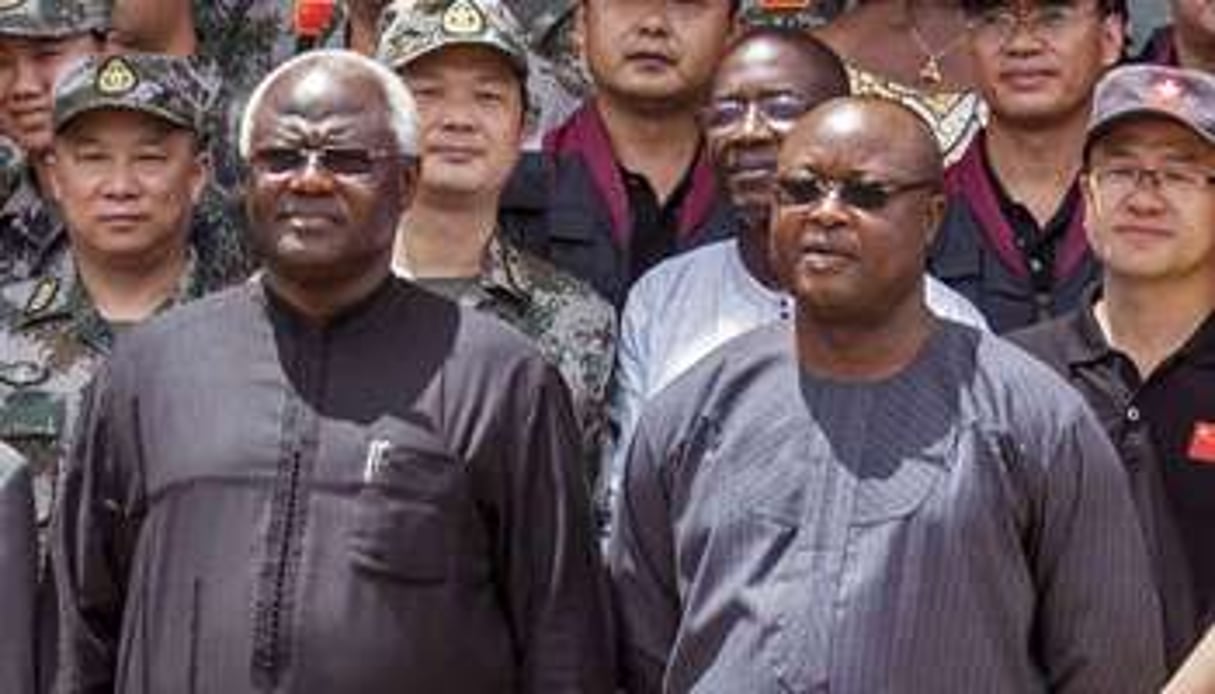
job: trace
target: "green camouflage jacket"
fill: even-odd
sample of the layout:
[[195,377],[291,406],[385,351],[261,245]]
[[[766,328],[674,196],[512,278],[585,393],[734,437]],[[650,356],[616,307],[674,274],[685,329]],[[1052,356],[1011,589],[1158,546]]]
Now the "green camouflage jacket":
[[583,451],[587,462],[588,481],[593,481],[600,461],[599,454],[607,433],[608,419],[606,406],[617,335],[615,309],[586,284],[537,257],[514,247],[495,236],[487,248],[481,276],[455,299],[463,305],[493,314],[531,339],[545,358],[559,370],[569,388],[582,430]]
[[19,280],[29,279],[40,274],[52,266],[66,253],[67,241],[63,225],[57,210],[39,192],[31,174],[27,168],[21,175],[15,188],[0,207],[0,286]]
[[[77,275],[70,253],[65,253],[37,277],[10,283],[0,289],[0,440],[16,448],[29,462],[34,476],[39,525],[44,527],[49,515],[58,462],[70,438],[82,390],[105,355],[110,351],[118,326],[106,322],[95,309]],[[163,307],[198,297],[239,280],[246,264],[232,254],[235,247],[227,237],[232,233],[201,216],[195,224],[189,264],[176,296]]]

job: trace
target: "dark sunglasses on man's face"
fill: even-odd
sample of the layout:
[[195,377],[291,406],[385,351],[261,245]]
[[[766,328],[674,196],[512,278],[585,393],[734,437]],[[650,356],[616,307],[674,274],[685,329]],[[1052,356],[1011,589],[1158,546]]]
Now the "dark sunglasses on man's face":
[[901,183],[878,181],[866,181],[854,179],[840,180],[829,178],[811,171],[804,171],[777,179],[777,201],[783,207],[808,207],[822,203],[830,194],[835,194],[842,203],[853,208],[866,211],[874,211],[884,208],[893,197],[906,192],[935,185],[935,180],[920,180]]
[[257,150],[252,157],[252,164],[263,172],[276,175],[282,175],[301,171],[310,164],[333,175],[344,176],[355,176],[371,174],[378,160],[399,156],[395,151],[386,149],[342,148],[302,148],[273,147]]

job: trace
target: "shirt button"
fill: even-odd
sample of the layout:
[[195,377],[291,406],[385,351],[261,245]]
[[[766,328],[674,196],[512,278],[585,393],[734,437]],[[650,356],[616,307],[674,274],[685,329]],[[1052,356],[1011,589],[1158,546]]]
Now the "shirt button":
[[1042,271],[1043,267],[1042,261],[1036,258],[1030,259],[1029,266],[1032,272],[1037,273]]
[[1140,412],[1137,407],[1132,406],[1127,409],[1126,413],[1126,417],[1128,421],[1133,422],[1138,422],[1140,418]]

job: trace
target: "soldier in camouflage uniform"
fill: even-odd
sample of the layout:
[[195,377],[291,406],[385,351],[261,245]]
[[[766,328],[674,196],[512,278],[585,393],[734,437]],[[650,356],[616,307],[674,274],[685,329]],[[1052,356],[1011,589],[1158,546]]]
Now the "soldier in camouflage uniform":
[[[44,197],[31,162],[44,154],[51,140],[51,93],[55,80],[77,59],[101,51],[111,9],[108,0],[9,0],[0,3],[0,126],[22,150],[17,150],[8,140],[0,144],[0,176],[3,180],[0,202],[0,285],[14,279],[25,279],[46,269],[63,253],[66,244],[61,223],[53,207]],[[44,54],[56,56],[48,60]]]
[[616,335],[615,311],[587,285],[538,258],[509,244],[499,231],[498,204],[503,187],[519,155],[518,147],[527,123],[527,53],[518,24],[499,0],[404,0],[389,6],[377,58],[401,74],[417,98],[421,127],[419,139],[421,169],[416,193],[403,221],[394,259],[395,271],[449,298],[494,314],[531,338],[546,358],[558,368],[570,388],[582,427],[589,477],[593,477],[606,427],[606,395],[611,373]]
[[[110,348],[117,328],[175,303],[194,298],[235,281],[244,263],[231,255],[230,228],[216,227],[192,212],[207,178],[201,125],[213,86],[198,76],[188,59],[137,54],[89,60],[65,76],[56,93],[54,115],[56,138],[46,178],[62,203],[71,248],[41,275],[0,288],[0,438],[20,451],[33,466],[39,526],[47,523],[54,475],[75,418],[80,392]],[[149,291],[151,304],[143,294],[120,296],[131,280],[129,267],[140,267],[146,281],[164,265],[145,270],[138,260],[181,260],[181,272],[169,290]],[[92,297],[103,287],[116,319],[108,320]],[[126,133],[107,140],[106,129]],[[174,166],[190,166],[187,178]],[[131,239],[140,239],[141,247],[130,249]],[[174,222],[190,228],[164,228]],[[173,246],[173,253],[161,255],[165,246]],[[124,285],[111,284],[121,274]]]

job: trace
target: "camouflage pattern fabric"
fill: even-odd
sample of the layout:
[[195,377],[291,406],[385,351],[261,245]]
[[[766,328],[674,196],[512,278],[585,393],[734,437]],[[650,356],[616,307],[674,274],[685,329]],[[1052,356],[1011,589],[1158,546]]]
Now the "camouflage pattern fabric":
[[0,207],[0,285],[37,276],[53,265],[66,252],[67,240],[60,216],[56,208],[41,195],[30,169],[24,166],[15,189]]
[[[39,527],[44,529],[49,518],[58,463],[70,441],[82,390],[111,348],[117,327],[106,322],[97,312],[77,276],[70,252],[63,254],[40,276],[0,287],[0,439],[18,450],[29,461],[34,478]],[[195,298],[239,280],[246,264],[232,255],[229,229],[213,226],[213,221],[199,216],[192,232],[190,259],[176,295],[162,308]]]
[[617,337],[615,309],[586,284],[537,257],[521,250],[495,235],[487,248],[481,276],[456,299],[461,304],[496,316],[532,340],[543,356],[559,370],[571,392],[575,412],[581,427],[588,482],[592,482],[597,475],[601,449],[606,439],[608,422],[607,401]]
[[93,31],[104,32],[109,28],[112,3],[108,0],[0,0],[0,36],[15,36],[33,38],[58,38]]
[[396,0],[386,7],[381,17],[377,58],[394,70],[443,47],[454,45],[482,45],[498,51],[508,57],[521,77],[528,74],[526,34],[508,8],[498,0]]
[[743,0],[741,17],[744,24],[753,27],[761,26],[804,30],[823,25],[842,12],[847,3],[842,0]]
[[[292,24],[293,0],[194,0],[193,9],[199,45],[198,58],[204,65],[212,66],[222,79],[208,125],[208,131],[212,137],[213,181],[225,193],[238,194],[242,168],[236,150],[236,131],[245,103],[258,82],[276,66],[296,53],[296,45]],[[344,40],[344,20],[340,15],[321,43],[331,47],[341,46]]]
[[206,117],[213,107],[220,88],[220,81],[213,71],[205,70],[193,59],[157,54],[130,53],[116,56],[90,58],[75,66],[60,79],[55,88],[53,121],[57,132],[74,118],[89,111],[115,108],[142,112],[190,130],[206,139]]
[[19,146],[9,138],[0,135],[0,205],[7,201],[18,189],[25,174],[25,155]]

